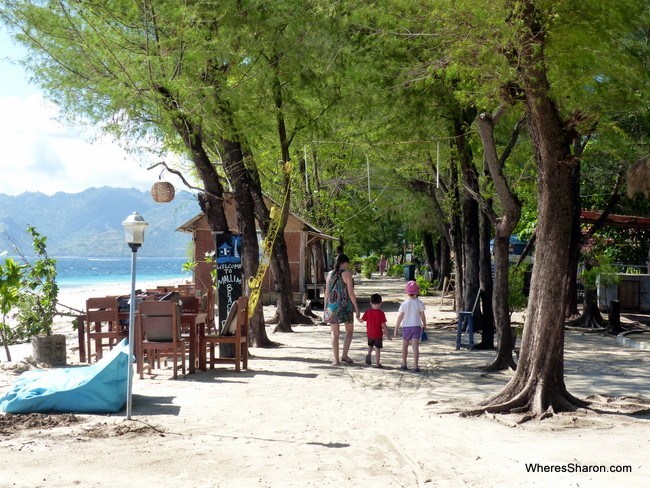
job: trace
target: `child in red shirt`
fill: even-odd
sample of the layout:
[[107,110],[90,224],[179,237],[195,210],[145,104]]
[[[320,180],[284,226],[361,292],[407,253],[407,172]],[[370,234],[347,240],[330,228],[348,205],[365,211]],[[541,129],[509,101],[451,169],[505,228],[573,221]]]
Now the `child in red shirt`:
[[368,353],[366,357],[366,364],[370,366],[373,347],[376,349],[376,368],[382,368],[380,361],[380,352],[383,345],[383,335],[385,334],[390,341],[391,337],[387,325],[387,320],[385,314],[381,309],[382,297],[378,294],[373,294],[370,298],[371,308],[366,311],[361,318],[361,322],[366,322],[367,335],[368,339]]

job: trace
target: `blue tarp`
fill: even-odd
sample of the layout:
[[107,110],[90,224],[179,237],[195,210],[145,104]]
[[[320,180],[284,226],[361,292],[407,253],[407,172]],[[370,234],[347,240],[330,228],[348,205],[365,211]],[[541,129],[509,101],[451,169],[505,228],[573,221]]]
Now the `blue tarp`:
[[83,367],[32,371],[25,372],[18,377],[12,388],[5,396],[0,398],[0,411],[12,413],[58,412],[107,413],[119,412],[126,403],[127,391],[127,369],[129,349],[125,339],[95,364]]

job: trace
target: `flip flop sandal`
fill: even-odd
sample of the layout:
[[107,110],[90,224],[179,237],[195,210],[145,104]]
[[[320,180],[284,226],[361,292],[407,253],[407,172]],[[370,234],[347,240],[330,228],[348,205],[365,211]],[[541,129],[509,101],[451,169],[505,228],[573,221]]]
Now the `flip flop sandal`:
[[348,364],[352,364],[355,362],[350,358],[343,358],[340,360]]

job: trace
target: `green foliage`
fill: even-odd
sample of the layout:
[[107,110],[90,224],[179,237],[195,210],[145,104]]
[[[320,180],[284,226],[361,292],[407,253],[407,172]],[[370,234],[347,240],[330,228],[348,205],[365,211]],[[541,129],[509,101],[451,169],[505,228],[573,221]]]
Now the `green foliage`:
[[42,334],[50,335],[52,331],[52,324],[57,311],[58,295],[59,288],[56,282],[56,260],[48,256],[46,246],[47,238],[39,234],[35,227],[28,226],[27,233],[31,236],[33,249],[37,257],[30,263],[26,264],[21,286],[20,297],[16,305],[17,311],[16,315],[19,325],[14,332],[16,340],[28,339],[35,335]]
[[352,273],[356,272],[357,273],[361,272],[363,263],[364,263],[364,258],[360,256],[356,255],[351,258],[350,259],[349,268],[348,268]]
[[616,267],[610,257],[604,254],[591,256],[589,260],[586,264],[581,276],[582,281],[586,289],[591,290],[597,289],[598,285],[606,286],[620,282],[620,277],[618,276]]
[[19,298],[19,294],[22,282],[25,266],[21,265],[12,258],[5,258],[4,263],[0,265],[0,312],[3,316],[9,313],[13,306]]
[[373,254],[364,258],[363,258],[361,266],[361,272],[364,277],[368,279],[371,277],[372,273],[377,271],[378,267],[379,260],[379,256]]
[[524,292],[524,284],[525,268],[520,266],[511,266],[508,271],[508,302],[510,313],[517,311],[523,310],[527,307],[528,299]]
[[419,293],[421,296],[425,296],[429,294],[429,291],[433,285],[433,283],[425,279],[422,275],[418,275],[416,278],[416,282],[418,285],[420,289],[420,293]]
[[[182,264],[182,270],[189,273],[192,273],[198,265],[197,261],[190,259]],[[215,265],[210,270],[210,274],[212,282],[211,285],[216,291],[217,281],[217,270]],[[203,262],[208,263],[215,263],[215,250],[210,252],[205,252]],[[205,286],[207,284],[201,283]]]
[[387,270],[387,274],[391,277],[396,278],[402,277],[403,275],[403,266],[399,264],[397,264],[390,266],[391,267]]
[[6,258],[4,262],[0,266],[0,312],[2,315],[1,334],[5,346],[12,343],[12,330],[6,322],[6,317],[19,301],[21,296],[20,293],[25,266],[21,265],[12,258]]

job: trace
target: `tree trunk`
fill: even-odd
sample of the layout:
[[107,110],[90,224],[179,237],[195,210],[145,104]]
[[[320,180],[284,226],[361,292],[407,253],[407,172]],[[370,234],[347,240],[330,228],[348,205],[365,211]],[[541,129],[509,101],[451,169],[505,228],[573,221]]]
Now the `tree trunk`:
[[593,289],[586,289],[584,294],[583,309],[582,315],[576,320],[569,323],[572,326],[588,328],[604,328],[604,320],[598,307],[597,298],[597,290]]
[[480,223],[480,278],[482,318],[481,331],[481,342],[476,345],[474,349],[494,349],[495,324],[492,305],[493,295],[492,263],[490,250],[491,228],[489,217],[482,211]]
[[[471,148],[465,135],[468,130],[467,118],[473,117],[473,112],[461,111],[461,115],[454,122],[455,145],[458,152],[461,169],[461,177],[464,189],[462,193],[462,253],[463,257],[462,306],[459,310],[471,310],[480,289],[479,273],[480,275],[479,205],[470,192],[479,193],[478,180],[474,167]],[[474,320],[480,324],[482,320],[480,309],[475,311]]]
[[[566,324],[570,326],[589,328],[604,328],[604,320],[600,312],[597,301],[597,292],[596,288],[589,287],[585,287],[583,303],[583,310],[581,315],[575,319]],[[588,260],[585,264],[586,271],[592,270],[593,266]]]
[[428,266],[431,271],[432,275],[436,267],[435,247],[432,234],[429,232],[424,232],[423,237],[423,245],[425,253]]
[[474,200],[469,200],[465,199],[463,203],[463,223],[462,230],[463,240],[462,244],[463,256],[463,279],[462,284],[463,306],[463,310],[470,310],[474,303],[480,288],[479,277],[480,268],[479,267],[478,206]]
[[572,218],[571,239],[569,261],[569,269],[567,275],[567,301],[564,314],[566,319],[570,319],[576,317],[579,313],[578,309],[577,290],[577,276],[582,244],[582,238],[580,226],[581,201],[580,194],[580,164],[577,162],[571,175],[574,197]]
[[465,310],[463,292],[462,294],[463,287],[464,265],[462,239],[462,230],[459,216],[455,215],[452,218],[452,226],[451,233],[453,245],[453,255],[452,260],[455,262],[454,273],[455,286],[454,291],[456,310]]
[[511,339],[511,324],[508,300],[509,288],[508,278],[509,264],[509,238],[511,233],[511,229],[501,226],[497,226],[493,249],[495,265],[495,273],[493,303],[493,310],[496,324],[498,328],[499,337],[497,353],[497,356],[492,365],[488,367],[488,371],[499,371],[510,368],[515,369],[516,367],[512,354],[514,344]]
[[[237,215],[239,232],[242,236],[244,242],[242,259],[244,286],[248,285],[248,278],[256,275],[259,265],[259,249],[254,214],[254,203],[252,198],[249,174],[245,167],[243,151],[240,143],[236,141],[224,140],[222,144],[223,148],[223,167],[231,182]],[[254,344],[260,347],[267,347],[274,344],[267,337],[261,303],[250,317],[251,339]]]
[[493,248],[495,272],[493,298],[493,307],[494,321],[499,334],[497,356],[494,362],[487,369],[492,372],[516,367],[512,357],[513,343],[511,339],[511,332],[510,313],[508,300],[509,292],[508,274],[509,268],[509,239],[520,218],[521,204],[509,185],[503,171],[503,167],[508,156],[518,137],[523,122],[522,118],[515,126],[511,135],[510,142],[499,158],[494,137],[494,117],[486,114],[481,114],[476,120],[484,152],[484,159],[498,195],[503,211],[503,215],[499,217],[494,213],[491,202],[484,202],[477,193],[476,198],[483,202],[484,212],[495,223],[495,235]]
[[450,278],[452,269],[451,263],[450,248],[446,239],[440,239],[440,259],[439,286],[442,290],[442,285],[445,278]]
[[276,110],[276,127],[280,146],[283,182],[283,187],[285,198],[282,208],[283,215],[281,221],[280,230],[273,248],[273,258],[271,264],[278,297],[277,308],[279,322],[275,329],[276,332],[292,332],[291,323],[313,323],[313,321],[299,312],[293,302],[293,295],[292,276],[284,233],[290,207],[291,185],[288,169],[290,162],[290,156],[289,149],[294,137],[288,137],[283,107],[284,103],[283,86],[281,79],[280,70],[281,53],[275,52],[268,60],[269,64],[273,71],[272,88],[273,97]]
[[[580,227],[581,200],[580,195],[580,166],[578,162],[575,172],[572,174],[574,189],[574,193],[576,200],[574,207],[570,261],[567,288],[567,304],[565,312],[565,318],[574,323],[581,323],[588,324],[593,321],[592,317],[586,318],[578,317],[577,294],[577,273],[583,244],[599,230],[604,226],[607,217],[615,207],[619,200],[621,195],[619,192],[622,175],[620,172],[617,178],[608,203],[596,223],[593,224],[588,231],[583,234]],[[602,318],[596,307],[596,320],[602,324]],[[581,153],[584,148],[584,144],[579,146],[577,152]],[[583,313],[590,312],[588,306],[583,307]],[[585,264],[589,267],[589,262]]]
[[538,217],[536,259],[531,282],[531,288],[518,365],[513,377],[503,390],[483,403],[483,410],[491,412],[526,412],[533,416],[543,417],[553,412],[572,411],[587,404],[568,393],[564,381],[564,313],[566,302],[566,279],[568,271],[574,198],[572,180],[575,162],[570,151],[570,143],[554,102],[551,98],[549,84],[546,75],[543,52],[544,34],[534,6],[531,1],[524,1],[520,15],[524,26],[520,30],[521,50],[519,67],[523,78],[528,122],[538,168]]
[[[272,251],[270,266],[273,275],[277,301],[276,307],[279,325],[275,329],[284,332],[292,332],[291,323],[301,323],[304,317],[296,308],[293,302],[293,296],[291,276],[291,269],[289,264],[286,241],[284,237],[285,220],[280,226]],[[255,171],[255,184],[251,185],[255,204],[255,215],[265,237],[268,233],[270,216],[270,212],[265,203],[257,175]]]

